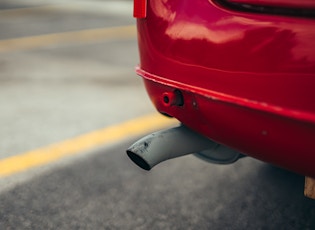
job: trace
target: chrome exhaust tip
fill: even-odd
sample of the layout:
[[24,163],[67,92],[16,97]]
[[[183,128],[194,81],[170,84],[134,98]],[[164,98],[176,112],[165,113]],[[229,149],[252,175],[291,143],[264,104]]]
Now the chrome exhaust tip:
[[137,165],[141,168],[145,170],[149,170],[160,162],[192,153],[199,152],[214,147],[216,143],[199,134],[188,128],[184,126],[181,126],[173,128],[156,132],[144,137],[136,142],[129,148],[127,150],[127,154],[130,159]]

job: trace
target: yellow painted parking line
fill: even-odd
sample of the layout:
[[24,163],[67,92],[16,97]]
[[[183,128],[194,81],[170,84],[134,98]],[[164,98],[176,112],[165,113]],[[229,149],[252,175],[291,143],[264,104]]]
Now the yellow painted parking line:
[[106,14],[127,16],[128,17],[132,16],[133,1],[126,1],[108,0],[106,1],[76,1],[74,5],[74,3],[67,3],[66,1],[55,3],[47,2],[34,5],[30,5],[23,7],[3,9],[0,9],[0,19],[8,19],[13,18],[17,16],[42,14],[59,13],[67,14],[76,13],[84,13],[91,12],[94,14],[100,14],[104,15]]
[[0,12],[0,18],[3,17],[15,17],[17,16],[30,14],[43,13],[49,12],[55,10],[63,10],[62,5],[36,5],[34,6],[21,7],[15,8],[1,9]]
[[175,119],[167,118],[159,114],[153,114],[138,118],[116,125],[115,125],[80,136],[58,143],[14,156],[0,160],[0,177],[8,176],[32,168],[50,163],[61,159],[68,156],[72,156],[97,147],[113,144],[124,139],[138,136],[173,125],[177,123]]
[[92,29],[76,31],[59,33],[41,35],[35,36],[16,38],[12,39],[0,40],[0,52],[8,52],[33,49],[45,47],[53,45],[65,44],[82,43],[90,43],[110,40],[119,39],[119,40],[123,39],[132,38],[136,37],[136,29],[135,25],[129,25],[127,26],[123,26],[106,28]]

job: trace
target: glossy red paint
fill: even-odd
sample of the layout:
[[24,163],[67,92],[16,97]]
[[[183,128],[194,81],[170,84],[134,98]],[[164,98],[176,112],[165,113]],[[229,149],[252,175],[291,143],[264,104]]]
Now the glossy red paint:
[[[151,99],[158,111],[173,116],[191,128],[213,140],[238,150],[246,154],[302,174],[315,177],[315,89],[315,20],[313,19],[238,12],[224,8],[208,0],[148,0],[147,18],[137,21],[140,62],[137,73],[144,78],[146,88]],[[179,89],[184,100],[184,105],[170,105],[163,100],[165,94],[174,92]]]

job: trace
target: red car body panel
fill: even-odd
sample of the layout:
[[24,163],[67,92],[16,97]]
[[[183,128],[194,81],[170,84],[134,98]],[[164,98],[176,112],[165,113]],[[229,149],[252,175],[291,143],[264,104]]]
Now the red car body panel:
[[[139,50],[140,54],[140,64],[137,69],[137,73],[144,78],[145,85],[149,95],[157,110],[174,117],[189,127],[215,141],[235,149],[245,154],[307,176],[315,177],[315,19],[309,18],[240,12],[225,8],[208,0],[148,0],[145,18],[137,20]],[[174,90],[180,91],[183,98],[183,105],[173,105],[164,101],[163,95],[174,92]]]

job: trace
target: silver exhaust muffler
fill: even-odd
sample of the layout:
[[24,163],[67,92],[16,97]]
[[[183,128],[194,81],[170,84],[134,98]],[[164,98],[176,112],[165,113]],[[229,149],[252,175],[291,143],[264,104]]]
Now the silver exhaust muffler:
[[[182,156],[193,153],[204,153],[209,151],[211,152],[211,148],[215,150],[216,155],[220,155],[218,146],[222,146],[184,126],[181,126],[173,128],[156,132],[144,137],[136,142],[131,147],[127,149],[127,154],[132,161],[137,165],[143,169],[149,170],[156,165],[161,162],[170,159]],[[227,147],[223,148],[229,159],[231,154],[233,162],[237,160],[240,154],[231,149],[232,152],[226,151]],[[203,154],[201,158],[207,158],[205,154]],[[216,159],[215,163],[225,163],[217,161]],[[211,161],[213,157],[206,160]],[[231,159],[230,161],[227,163],[231,163]],[[220,157],[223,159],[225,157]]]

